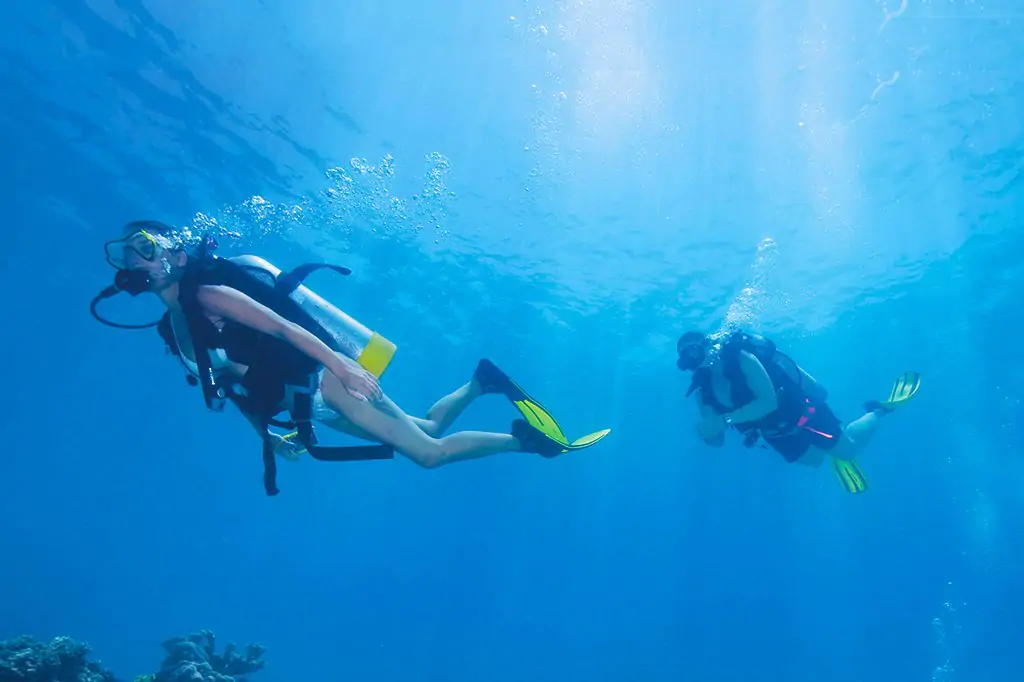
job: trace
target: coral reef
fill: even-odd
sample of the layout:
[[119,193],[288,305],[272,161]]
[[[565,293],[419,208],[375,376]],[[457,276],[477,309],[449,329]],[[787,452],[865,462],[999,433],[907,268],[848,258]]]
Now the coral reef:
[[167,654],[159,672],[152,676],[152,682],[246,682],[245,676],[262,669],[264,665],[263,655],[264,647],[257,645],[249,645],[244,656],[238,653],[234,644],[228,644],[221,655],[215,652],[215,635],[207,629],[197,634],[192,634],[186,637],[175,637],[167,640],[162,644]]
[[[58,637],[49,642],[40,642],[29,636],[23,636],[0,642],[0,682],[117,682],[117,678],[97,662],[87,660],[90,650],[88,645],[67,637]],[[135,676],[135,682],[247,682],[246,676],[262,669],[264,648],[258,645],[248,645],[244,654],[239,653],[234,644],[228,644],[220,654],[215,651],[215,635],[207,630],[185,636],[171,638],[162,643],[167,654],[157,674]]]
[[49,642],[40,642],[29,636],[23,636],[0,642],[0,682],[116,682],[115,676],[99,664],[88,660],[90,649],[87,645],[67,637],[57,637]]

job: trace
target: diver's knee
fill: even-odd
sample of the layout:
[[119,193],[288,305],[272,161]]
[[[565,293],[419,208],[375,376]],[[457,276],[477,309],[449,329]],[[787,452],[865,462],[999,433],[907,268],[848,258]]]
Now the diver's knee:
[[428,436],[414,446],[406,449],[402,452],[416,464],[425,469],[434,469],[442,466],[445,462],[445,454],[440,440]]
[[832,449],[830,454],[840,459],[845,459],[849,458],[845,454],[857,448],[857,441],[848,435],[844,435]]
[[441,435],[440,423],[439,425],[437,422],[426,420],[417,421],[417,425],[420,430],[429,437],[433,439],[438,439]]

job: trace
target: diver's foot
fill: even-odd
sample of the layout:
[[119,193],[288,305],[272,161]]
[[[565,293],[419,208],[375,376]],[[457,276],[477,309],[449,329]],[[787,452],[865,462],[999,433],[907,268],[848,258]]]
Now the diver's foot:
[[481,394],[501,394],[506,396],[511,392],[512,384],[508,376],[488,359],[481,359],[478,364],[473,376],[473,380],[478,384],[481,390]]
[[565,449],[563,445],[551,439],[522,419],[515,419],[512,424],[512,435],[520,444],[520,451],[538,454],[546,458],[553,458],[563,453]]

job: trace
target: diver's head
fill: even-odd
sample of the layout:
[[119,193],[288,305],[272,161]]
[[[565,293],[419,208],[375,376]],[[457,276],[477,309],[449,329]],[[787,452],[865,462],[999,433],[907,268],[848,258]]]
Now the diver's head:
[[706,335],[697,331],[688,331],[681,336],[677,343],[677,367],[683,371],[694,371],[703,364],[707,357],[710,341]]
[[105,318],[98,310],[99,303],[125,292],[133,297],[149,292],[158,295],[167,307],[177,306],[177,289],[173,286],[181,280],[190,257],[201,260],[208,258],[217,247],[217,242],[211,235],[205,234],[198,241],[191,239],[187,231],[178,231],[168,225],[154,221],[136,221],[126,225],[120,237],[105,244],[106,261],[116,269],[113,284],[100,291],[90,302],[90,311],[94,318],[105,325],[122,329],[144,329],[157,326],[159,321],[142,324],[124,324]]
[[188,259],[183,241],[172,227],[156,221],[136,221],[126,225],[120,237],[105,244],[106,261],[118,271],[115,281],[121,289],[133,295],[145,292],[161,293],[178,280]]

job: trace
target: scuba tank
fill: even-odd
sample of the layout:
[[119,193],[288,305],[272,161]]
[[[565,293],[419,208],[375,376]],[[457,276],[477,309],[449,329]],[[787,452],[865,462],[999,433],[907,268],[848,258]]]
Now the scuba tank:
[[[301,283],[289,296],[328,331],[336,341],[341,351],[376,376],[380,378],[389,365],[397,349],[395,344],[383,336],[371,330],[326,300]],[[282,271],[262,257],[246,254],[226,259],[243,267],[254,276],[268,278],[270,284],[276,282]]]
[[800,387],[809,398],[814,402],[822,403],[826,401],[829,395],[828,390],[808,373],[798,364],[794,362],[799,373],[800,377]]

